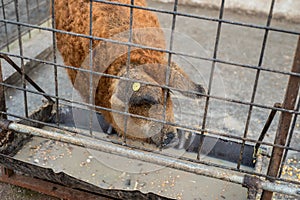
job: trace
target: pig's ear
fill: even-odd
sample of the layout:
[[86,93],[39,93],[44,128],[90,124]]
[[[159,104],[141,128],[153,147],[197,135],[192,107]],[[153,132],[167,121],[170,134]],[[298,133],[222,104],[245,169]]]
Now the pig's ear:
[[174,63],[171,63],[170,70],[170,76],[169,85],[172,87],[182,90],[182,91],[179,92],[185,96],[192,98],[201,98],[206,93],[204,88],[202,85],[194,83],[184,71],[178,66]]

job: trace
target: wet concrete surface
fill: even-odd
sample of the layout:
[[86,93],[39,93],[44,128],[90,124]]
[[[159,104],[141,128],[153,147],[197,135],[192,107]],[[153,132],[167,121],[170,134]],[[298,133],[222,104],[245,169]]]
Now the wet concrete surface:
[[[223,24],[217,57],[222,60],[257,66],[264,34],[264,30]],[[217,26],[216,22],[207,21],[177,16],[176,21],[176,29],[174,50],[189,54],[193,54],[205,57],[211,57],[213,53]],[[241,101],[249,102],[252,94],[256,70],[244,68],[217,63],[212,86],[212,94]],[[208,117],[208,129],[243,137],[249,106],[245,105],[226,102],[211,99]],[[269,32],[269,36],[262,65],[267,68],[285,71],[290,71],[297,40],[296,35],[273,32]],[[277,102],[282,102],[287,82],[289,76],[261,71],[254,103],[270,106]],[[151,178],[162,176],[165,172],[165,180],[161,179],[158,184],[152,185],[154,190],[161,191],[158,187],[169,186],[166,191],[161,190],[163,194],[168,194],[179,199],[186,196],[187,191],[177,189],[186,184],[197,193],[197,187],[201,186],[216,185],[217,183],[212,180],[207,181],[195,180],[188,174],[173,173],[168,176],[167,171],[158,173]],[[201,125],[203,113],[203,102],[195,102],[176,95],[175,105],[176,119],[179,123],[196,127]],[[51,141],[43,140],[36,138],[24,149],[29,148],[23,155],[19,155],[20,159],[37,164],[44,164],[54,168],[58,171],[65,170],[67,165],[63,166],[58,153],[56,159],[52,161],[50,156],[45,163],[39,156],[48,149],[37,152],[32,146],[48,147]],[[212,63],[207,61],[200,61],[196,59],[186,59],[179,56],[174,56],[175,60],[182,64],[189,63],[184,69],[196,81],[208,87],[209,76]],[[95,177],[97,173],[89,173],[91,168],[96,169],[99,161],[93,159],[93,155],[76,150],[74,158],[80,168],[87,167],[78,171],[73,171],[74,175],[84,179],[90,178],[100,185],[99,180],[108,180],[103,177]],[[47,65],[41,65],[29,75],[48,93],[55,94],[53,66]],[[259,134],[263,127],[270,110],[254,107],[253,109],[247,137],[257,139]],[[135,177],[129,173],[110,173],[110,180],[116,180],[112,183],[102,182],[101,186],[110,187],[123,187],[129,176],[132,183],[135,183],[129,187],[145,187],[145,181],[140,177]],[[24,109],[23,92],[7,89],[7,105],[9,113],[24,116]],[[229,199],[241,192],[235,199],[245,199],[245,191],[242,191],[240,186],[229,186],[224,181],[224,185],[219,187],[221,192],[226,186],[226,194],[216,194],[212,191],[199,199],[213,199],[226,197]],[[61,97],[72,100],[75,93],[63,68],[58,68],[58,90]],[[225,10],[224,18],[229,20],[262,25],[266,24],[266,19],[253,16],[232,13]],[[179,5],[178,11],[211,17],[218,17],[218,11],[188,6]],[[18,190],[21,195],[25,190],[4,184],[0,184],[0,194],[3,198],[12,199],[17,199]],[[300,31],[300,26],[297,24],[274,20],[271,25],[277,28]],[[42,104],[43,97],[28,93],[29,110],[32,111]],[[170,29],[173,17],[165,14],[158,14],[163,28]],[[299,149],[300,135],[299,122],[298,118],[291,146]],[[278,121],[277,115],[264,141],[273,142]],[[162,4],[154,2],[148,2],[151,7],[170,10],[174,9],[171,4]],[[287,163],[296,161],[295,168],[300,167],[299,153],[291,152]],[[284,174],[294,179],[300,176],[298,171],[294,170],[291,177],[289,173]],[[44,199],[44,195],[33,193],[31,199]],[[41,31],[45,38],[51,38],[52,33]],[[62,143],[52,144],[57,147],[62,145],[59,151],[66,150]],[[173,191],[172,181],[178,183]],[[58,64],[63,62],[58,56]],[[55,148],[49,150],[54,153]],[[20,82],[15,84],[21,86]],[[28,159],[27,155],[32,155]],[[34,90],[31,86],[27,87]],[[109,156],[101,155],[106,158]]]

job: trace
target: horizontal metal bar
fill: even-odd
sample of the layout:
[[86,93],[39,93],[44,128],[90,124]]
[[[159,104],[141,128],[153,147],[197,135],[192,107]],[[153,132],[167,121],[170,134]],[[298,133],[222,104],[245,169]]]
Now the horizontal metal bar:
[[193,14],[179,12],[177,11],[171,11],[154,8],[145,7],[134,5],[121,3],[109,1],[97,0],[93,0],[93,2],[97,3],[102,3],[114,5],[118,6],[129,7],[133,8],[138,9],[156,12],[157,13],[161,13],[173,15],[177,15],[178,16],[191,18],[208,21],[217,22],[221,22],[227,24],[251,28],[262,29],[266,29],[271,31],[280,32],[291,34],[293,34],[300,35],[300,31],[295,31],[283,29],[272,27],[270,27],[259,25],[248,23],[239,22],[231,21],[224,19],[215,18],[202,16]]
[[[281,111],[293,114],[300,114],[300,111],[292,110],[271,106],[265,106],[261,104],[251,103],[246,102],[228,98],[218,97],[220,96],[209,95],[203,94],[204,97],[209,97],[213,99],[220,100],[228,102],[241,104],[244,105],[251,105],[255,107],[272,110]],[[43,93],[39,92],[28,89],[24,89],[24,88],[4,83],[0,83],[0,85],[4,86],[8,88],[11,88],[23,91],[25,90],[28,92],[35,94],[42,95],[46,95]],[[47,96],[59,99],[70,103],[74,103],[79,105],[90,106],[94,106],[94,105],[86,103],[69,100],[64,98],[60,97],[54,95],[46,94]],[[133,79],[124,79],[126,80],[132,82],[136,82],[143,83],[147,84],[148,82]],[[173,90],[173,87],[164,86],[160,86],[153,84],[149,83],[149,85],[156,86],[165,89],[169,89]],[[103,107],[97,106],[94,107],[96,108],[104,110],[113,111]],[[178,89],[174,88],[174,91],[179,91],[177,92],[185,91]],[[127,114],[128,113],[122,112],[119,113],[123,114]],[[122,77],[118,77],[122,80],[125,78]],[[195,93],[196,92],[190,91],[191,93]],[[164,122],[162,121],[160,120],[160,122]]]
[[[293,114],[300,114],[300,111],[290,110],[285,109],[272,106],[266,106],[262,104],[241,101],[224,97],[221,97],[213,95],[202,94],[203,97],[209,97],[213,99],[219,100],[232,103],[236,103],[244,105],[249,105],[260,108],[287,112]],[[151,86],[154,86],[159,87],[165,89],[169,89],[174,91],[183,92],[188,92],[194,94],[198,94],[197,92],[193,91],[187,91],[167,86],[160,85],[147,82],[139,80],[126,78],[107,74],[103,74],[103,76],[120,79],[120,80],[124,80],[132,82],[138,82],[143,84],[147,84]],[[43,61],[37,61],[47,64],[49,64],[61,67],[66,68],[74,69],[78,71],[90,72],[90,70],[82,70],[78,68],[60,65]],[[46,94],[47,96],[60,99],[71,103],[75,103],[81,105],[83,105],[82,103],[61,98],[62,97],[55,96],[48,94]],[[11,85],[10,84],[0,83],[0,84],[9,88],[12,88],[23,91],[25,89],[24,88]],[[27,89],[25,90],[27,91],[36,94],[45,95],[45,94]],[[97,108],[105,110],[105,108],[97,106],[94,107]],[[84,105],[91,106],[92,105],[85,104]],[[300,74],[297,74],[297,77],[300,76]],[[7,54],[2,52],[1,52],[1,54]],[[95,72],[93,72],[97,75],[99,74]],[[37,60],[35,59],[30,59],[33,60]]]
[[[26,2],[23,1],[23,5],[21,1],[22,6],[27,7],[18,9],[20,11],[20,15],[19,19],[22,21],[25,21],[29,23],[32,23],[40,25],[41,24],[49,18],[44,12],[42,16],[41,13],[40,7],[45,8],[49,6],[49,2],[44,0],[35,3],[29,2],[26,0]],[[8,31],[7,27],[7,23],[1,23],[0,27],[5,27],[5,31],[6,41],[1,41],[0,48],[1,49],[5,47],[6,47],[8,52],[9,50],[10,43],[14,42],[19,37],[17,33],[16,35],[13,30],[17,27],[9,27],[11,28],[10,33],[6,32]],[[4,19],[8,19],[12,21],[18,21],[16,16],[12,16],[17,13],[11,13],[11,9],[14,4],[15,1],[11,1],[12,4],[8,6],[8,8],[5,7],[6,2],[2,0],[0,7],[1,8],[2,6],[3,17]],[[21,30],[21,34],[22,36],[28,33],[29,33],[29,38],[31,38],[31,32],[30,28],[26,28]],[[34,18],[37,16],[38,14],[38,18]],[[41,2],[40,4],[38,3]]]
[[159,13],[163,13],[173,15],[184,17],[192,18],[202,20],[216,22],[221,22],[227,24],[238,26],[246,27],[251,28],[260,29],[271,30],[269,31],[279,32],[296,35],[300,35],[300,32],[298,31],[289,30],[272,27],[263,26],[254,24],[238,22],[231,21],[223,19],[206,17],[192,14],[178,12],[176,11],[169,11],[153,8],[151,8],[139,6],[129,4],[125,4],[116,2],[106,1],[93,1],[96,2],[115,5],[121,6],[144,10],[151,11]]
[[165,156],[147,152],[147,154],[141,151],[134,150],[124,147],[117,146],[110,143],[105,143],[94,139],[86,138],[76,138],[76,136],[63,134],[57,132],[40,129],[12,122],[8,127],[10,131],[11,130],[21,133],[27,133],[37,136],[48,138],[59,141],[64,142],[70,143],[75,145],[105,152],[124,156],[128,158],[136,159],[152,163],[170,167],[183,170],[185,171],[192,172],[197,174],[206,175],[210,177],[219,177],[220,179],[229,181],[234,183],[241,184],[243,183],[243,177],[236,174],[229,175],[227,172],[219,170],[218,171],[210,170],[204,166],[198,164],[181,161],[174,159],[169,158]]
[[1,8],[13,3],[15,1],[13,0],[5,2],[4,3],[0,5],[0,9]]
[[[211,134],[219,136],[223,136],[229,138],[248,141],[271,146],[277,146],[275,144],[254,140],[256,139],[251,139],[232,135],[228,134],[223,134],[225,133],[209,130],[207,130],[199,128],[190,127],[182,124],[176,123],[167,122],[162,120],[160,120],[153,118],[145,117],[143,116],[121,111],[107,108],[94,105],[82,102],[75,101],[63,98],[48,94],[47,96],[55,98],[57,98],[62,101],[69,103],[73,103],[78,105],[87,106],[93,106],[101,110],[104,110],[124,115],[152,121],[169,125],[176,126],[192,131],[199,132],[204,131]],[[25,89],[19,87],[6,84],[0,83],[0,85],[3,85],[7,87],[16,89],[20,90],[24,90]],[[290,149],[288,150],[300,151],[300,149],[281,146],[276,147]],[[25,90],[27,91],[34,94],[43,95],[43,93],[38,92],[28,89]],[[278,110],[283,111],[291,113],[299,114],[299,111],[289,112],[289,110],[284,110],[280,109]],[[20,118],[22,116],[18,116],[11,113],[3,113],[14,117]],[[272,107],[270,109],[276,110],[278,109]]]
[[[37,26],[39,25],[34,25],[22,22],[11,21],[11,20],[0,19],[0,22],[2,22],[10,24],[19,25],[36,29],[43,30],[51,32],[66,34],[84,38],[107,42],[135,47],[158,51],[172,54],[180,56],[184,56],[197,59],[214,62],[225,64],[229,65],[242,67],[252,69],[259,69],[263,71],[288,75],[300,76],[300,74],[291,72],[287,72],[279,70],[275,70],[271,68],[266,68],[263,66],[259,67],[257,66],[244,64],[233,62],[223,60],[197,56],[181,52],[173,51],[159,48],[151,47],[144,45],[137,44],[129,42],[124,42],[113,40],[114,39],[103,38],[77,33],[65,31],[52,28]],[[3,52],[4,54],[17,57],[20,57],[20,55],[5,53]],[[58,66],[72,68],[72,66],[55,65]],[[28,57],[21,57],[25,59],[31,59]],[[83,69],[74,68],[80,71]],[[40,61],[46,63],[48,62],[42,61]],[[98,73],[93,72],[96,74]],[[90,70],[85,70],[88,71]]]
[[[218,168],[224,169],[241,173],[248,173],[246,174],[257,176],[269,178],[267,175],[256,172],[250,171],[248,170],[238,169],[235,167],[231,167],[220,164],[218,164],[210,162],[197,160],[190,158],[185,157],[181,157],[179,158],[171,154],[165,153],[160,152],[160,154],[170,157],[190,162],[194,162],[209,166],[212,166]],[[58,126],[55,124],[51,123],[51,124],[44,122],[31,119],[20,116],[14,115],[10,113],[7,113],[8,116],[16,117],[17,118],[42,125],[54,128],[58,128],[60,130],[65,132],[65,134],[75,134],[82,135],[79,130],[75,131],[74,129],[68,129],[68,127],[62,126]],[[127,143],[127,147],[136,149],[141,150],[145,152],[156,152],[142,147],[132,146],[128,144]],[[280,181],[282,181],[286,183],[299,184],[299,182],[297,181],[281,178],[276,179]],[[111,140],[104,138],[100,138],[94,135],[93,139],[97,139],[101,141],[109,142],[113,142]],[[5,120],[1,125],[1,120],[0,123],[0,127],[8,127],[5,124]],[[113,141],[114,144],[123,145],[123,143],[117,141]],[[289,147],[285,147],[286,149],[293,150],[295,150]],[[268,143],[265,144],[268,145],[272,146],[272,144]],[[60,105],[64,105],[69,106],[66,104],[60,103],[62,104]],[[263,145],[266,142],[262,142]],[[85,108],[81,108],[79,109],[83,109]]]
[[[11,45],[17,38],[18,40],[18,36],[16,34],[15,36],[11,36],[9,40],[10,41],[5,42],[0,46],[0,50],[1,50],[7,46]],[[27,30],[22,30],[22,31],[21,35],[24,36],[30,32],[31,30],[29,29],[25,29]],[[37,25],[41,25],[46,22],[48,21],[48,19],[44,19],[42,20],[38,23],[37,24]],[[6,23],[2,23],[5,24],[5,25],[2,26],[5,26],[6,24]],[[26,27],[29,28],[31,27]]]
[[93,2],[108,4],[119,6],[127,7],[144,10],[162,13],[167,14],[174,15],[191,18],[199,19],[209,21],[217,22],[221,22],[227,24],[252,28],[260,29],[264,29],[272,31],[281,32],[290,34],[294,34],[299,35],[300,33],[300,32],[296,31],[287,30],[283,29],[270,27],[247,23],[237,22],[227,20],[218,18],[214,18],[201,16],[193,14],[183,13],[176,11],[169,11],[160,9],[144,7],[140,6],[122,3],[112,1],[100,0],[93,0]]
[[[149,152],[146,153],[141,151],[131,149],[124,146],[118,146],[111,143],[104,142],[93,139],[87,138],[77,138],[71,135],[63,134],[57,132],[40,129],[13,122],[9,124],[8,128],[19,133],[31,134],[36,136],[48,138],[59,141],[64,142],[70,143],[82,147],[84,147],[104,152],[122,156],[147,162],[185,171],[218,179],[227,181],[238,184],[244,184],[244,175],[241,173],[235,173],[231,171],[227,170],[219,169],[217,171],[215,167],[207,166],[196,163],[192,163],[185,161]],[[275,183],[267,181],[261,180],[261,189],[275,192],[279,192],[285,194],[292,195],[300,197],[300,189],[293,184],[285,185],[281,183]]]
[[[149,120],[161,123],[165,123],[169,125],[178,126],[184,126],[174,123],[170,123],[162,120],[158,120],[154,118],[145,117],[140,115],[137,115],[126,112],[116,110],[91,104],[88,103],[75,101],[53,95],[47,94],[46,95],[46,96],[61,100],[66,102],[84,106],[92,106],[97,109],[104,110],[130,116],[135,117],[142,119]],[[235,100],[234,99],[224,98],[212,95],[202,95],[214,99],[226,101],[233,103],[237,103],[245,105],[251,105],[255,107],[273,110],[286,112],[292,114],[300,114],[300,111],[292,110],[271,106],[265,106],[261,104],[251,103],[244,102]],[[25,89],[21,87],[16,86],[4,83],[0,83],[0,85],[10,88],[16,89],[22,91],[26,91],[35,94],[40,95],[44,95],[46,94],[37,91],[34,91],[30,89]],[[132,79],[128,79],[128,81],[135,82],[145,83],[147,84],[148,82]],[[202,129],[196,128],[191,129],[187,126],[183,127],[185,128],[196,131],[202,131]],[[158,86],[162,88],[167,88],[172,90],[172,87],[165,86]],[[178,91],[175,88],[174,91]],[[182,90],[178,90],[179,91],[184,91]],[[159,85],[155,85],[153,86],[157,86]]]
[[[287,147],[282,145],[278,145],[271,143],[262,141],[258,141],[254,139],[246,138],[229,134],[227,134],[220,132],[207,129],[197,128],[187,126],[182,124],[166,122],[152,118],[150,118],[142,116],[129,113],[124,113],[126,112],[110,109],[104,109],[111,112],[118,113],[123,115],[130,116],[143,119],[147,119],[147,120],[165,124],[168,125],[175,126],[182,129],[189,131],[192,131],[198,134],[199,134],[203,131],[210,134],[214,136],[219,136],[221,137],[234,139],[242,141],[243,140],[249,142],[257,143],[273,147],[283,148],[287,150],[290,150],[300,152],[300,149],[299,149],[292,147]],[[13,114],[14,113],[4,112],[0,111],[0,114],[5,114],[8,116],[10,116],[25,120],[26,120],[37,123],[61,129],[61,127],[43,122],[26,118],[19,115]],[[68,101],[67,102],[77,103],[80,105],[89,105],[87,104],[78,102]],[[60,100],[65,101],[65,98]],[[63,106],[63,103],[59,103],[62,104]]]

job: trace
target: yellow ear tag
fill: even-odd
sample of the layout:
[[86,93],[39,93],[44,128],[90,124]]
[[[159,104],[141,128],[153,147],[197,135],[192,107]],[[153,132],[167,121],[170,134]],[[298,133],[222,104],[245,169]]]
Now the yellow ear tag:
[[135,90],[135,92],[139,90],[141,86],[141,84],[137,82],[133,83],[132,88],[134,92]]

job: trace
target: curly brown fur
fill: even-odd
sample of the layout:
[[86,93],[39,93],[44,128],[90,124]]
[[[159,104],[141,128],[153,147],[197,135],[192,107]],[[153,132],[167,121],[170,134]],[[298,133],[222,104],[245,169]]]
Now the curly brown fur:
[[[163,121],[163,116],[164,104],[166,104],[166,109],[165,118],[167,122],[174,122],[173,106],[169,89],[168,91],[154,85],[166,85],[166,73],[169,72],[170,77],[168,83],[169,86],[184,90],[194,90],[200,94],[190,94],[183,92],[181,93],[190,97],[200,97],[204,92],[203,87],[192,82],[186,74],[173,62],[169,68],[164,52],[135,47],[131,47],[130,56],[130,65],[128,65],[128,46],[97,40],[93,40],[92,44],[93,48],[93,70],[99,72],[106,74],[134,79],[149,82],[149,84],[141,84],[137,91],[133,91],[132,88],[134,83],[126,81],[99,75],[93,75],[93,83],[95,99],[95,105],[117,110],[125,112],[126,102],[128,102],[128,109],[130,113]],[[103,3],[93,3],[92,22],[92,36],[102,38],[108,38],[124,42],[128,42],[128,35],[130,28],[130,7],[112,5]],[[90,1],[84,0],[55,0],[55,8],[56,28],[62,30],[85,35],[90,35]],[[133,43],[157,48],[165,49],[165,44],[163,32],[160,28],[158,18],[152,12],[140,9],[133,9],[132,40]],[[166,143],[176,140],[176,128],[169,125],[163,125],[161,123],[136,117],[127,117],[127,125],[126,136],[130,138],[147,141],[151,141],[158,145],[162,142],[159,138],[163,138]],[[84,69],[89,69],[90,39],[83,37],[60,33],[56,33],[57,41],[57,46],[63,57],[65,65],[72,66]],[[75,87],[87,100],[90,78],[89,73],[81,72],[71,69],[67,69],[70,78]],[[124,135],[125,120],[124,115],[103,110],[100,110],[106,120],[116,129],[119,134]],[[133,5],[146,7],[145,0],[135,0]],[[130,5],[130,0],[116,0],[114,1]],[[148,28],[145,32],[144,28]]]

